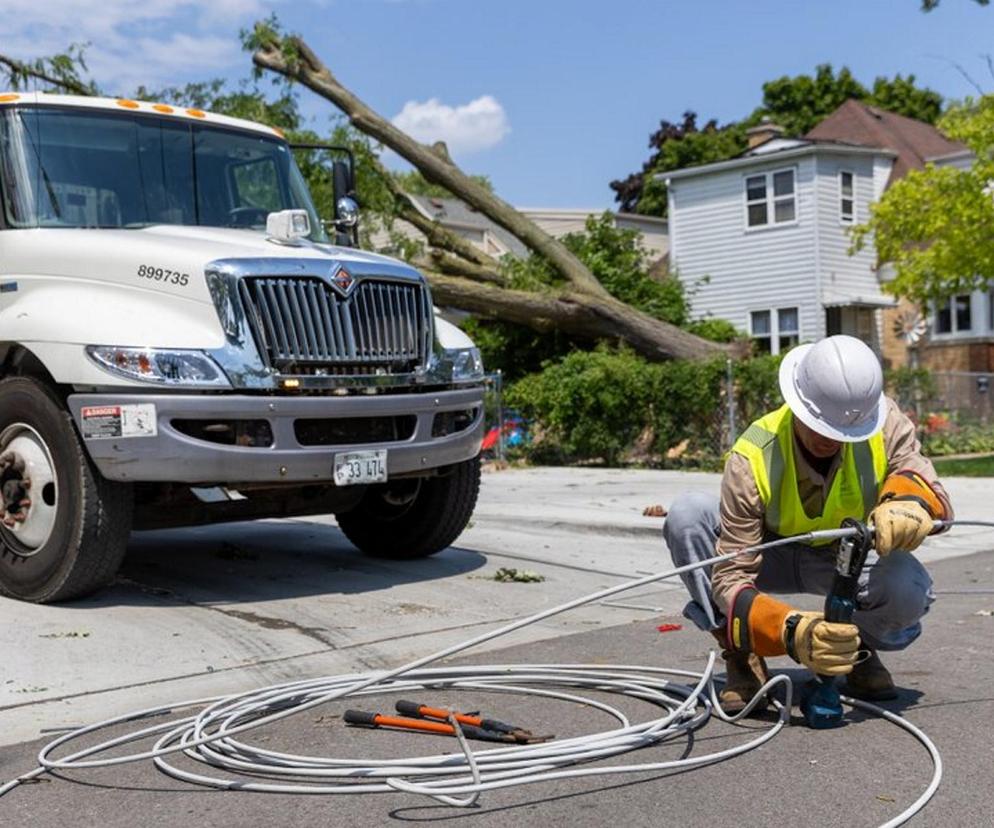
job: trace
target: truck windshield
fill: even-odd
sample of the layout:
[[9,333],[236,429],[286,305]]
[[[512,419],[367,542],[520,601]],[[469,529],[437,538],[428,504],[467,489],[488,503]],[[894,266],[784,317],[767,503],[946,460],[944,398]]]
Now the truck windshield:
[[138,228],[155,224],[248,228],[264,228],[268,212],[302,208],[309,212],[312,241],[328,241],[305,184],[285,142],[259,134],[171,118],[68,108],[41,107],[5,108],[0,113],[0,184],[8,227]]

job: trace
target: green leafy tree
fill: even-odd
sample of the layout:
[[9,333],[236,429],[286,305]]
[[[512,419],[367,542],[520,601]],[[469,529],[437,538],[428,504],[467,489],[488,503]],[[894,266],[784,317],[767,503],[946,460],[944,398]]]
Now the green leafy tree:
[[966,144],[976,157],[969,169],[928,165],[924,170],[913,170],[892,185],[872,208],[869,222],[854,229],[853,246],[859,248],[873,240],[880,261],[892,264],[896,277],[883,286],[889,293],[921,301],[945,297],[994,284],[994,119],[994,96],[985,96],[951,108],[939,122],[939,127],[950,137]]
[[649,147],[653,152],[640,171],[610,183],[621,211],[661,216],[667,215],[667,189],[664,183],[656,178],[657,174],[690,166],[718,161],[733,157],[745,150],[747,143],[744,125],[736,123],[720,126],[714,118],[698,128],[696,112],[687,111],[679,123],[663,120],[649,139]]

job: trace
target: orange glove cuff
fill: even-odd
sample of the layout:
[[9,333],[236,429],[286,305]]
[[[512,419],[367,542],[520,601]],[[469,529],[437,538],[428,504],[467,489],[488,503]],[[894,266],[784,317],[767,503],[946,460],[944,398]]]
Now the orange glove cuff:
[[939,519],[945,516],[945,508],[942,502],[928,483],[918,474],[909,470],[903,470],[890,475],[885,479],[878,500],[878,504],[890,500],[912,500],[917,502],[928,512],[930,517],[934,519]]
[[767,595],[759,592],[751,585],[740,590],[734,597],[729,616],[728,639],[733,650],[744,652],[752,652],[761,657],[783,655],[787,652],[782,639],[784,623],[788,615],[795,612],[794,608]]

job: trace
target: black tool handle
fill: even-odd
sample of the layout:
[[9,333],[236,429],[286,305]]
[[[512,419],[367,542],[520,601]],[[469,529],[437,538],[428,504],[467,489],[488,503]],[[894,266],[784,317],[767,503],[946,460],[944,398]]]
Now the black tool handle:
[[522,730],[519,728],[514,726],[500,721],[491,719],[481,719],[481,727],[488,730],[503,733],[510,733]]
[[460,728],[466,738],[484,741],[499,742],[504,742],[515,741],[505,734],[473,725],[460,724]]
[[360,725],[371,727],[377,727],[376,720],[378,714],[369,712],[349,709],[344,714],[343,719],[347,724]]
[[398,700],[395,704],[395,708],[397,712],[403,715],[411,717],[421,717],[420,711],[422,707],[421,703],[403,700]]

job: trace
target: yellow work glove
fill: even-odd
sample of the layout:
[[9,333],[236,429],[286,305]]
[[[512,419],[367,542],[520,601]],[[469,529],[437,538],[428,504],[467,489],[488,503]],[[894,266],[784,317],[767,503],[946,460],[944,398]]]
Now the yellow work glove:
[[878,554],[884,556],[896,549],[910,551],[916,549],[933,530],[934,526],[933,520],[926,509],[915,500],[889,500],[880,504],[870,513],[869,520],[875,531],[875,547]]
[[785,619],[783,633],[784,644],[788,654],[817,674],[835,676],[850,673],[856,663],[860,641],[857,627],[853,624],[826,622],[821,612],[794,612]]

